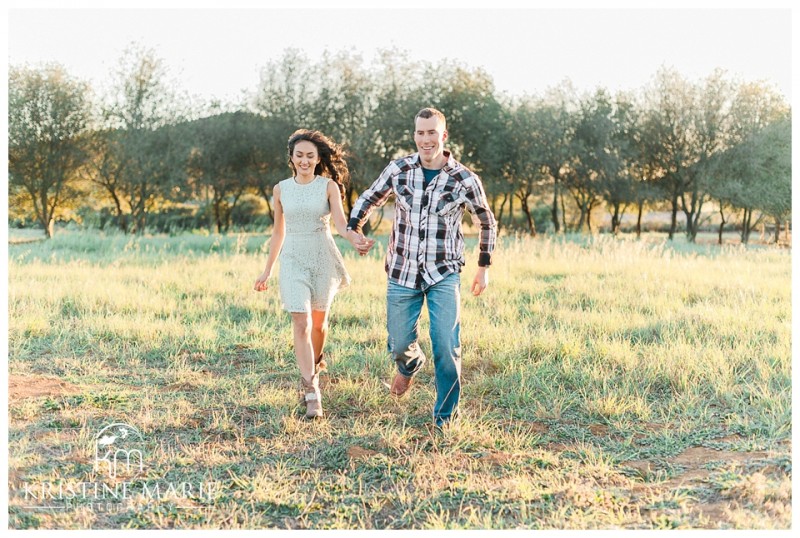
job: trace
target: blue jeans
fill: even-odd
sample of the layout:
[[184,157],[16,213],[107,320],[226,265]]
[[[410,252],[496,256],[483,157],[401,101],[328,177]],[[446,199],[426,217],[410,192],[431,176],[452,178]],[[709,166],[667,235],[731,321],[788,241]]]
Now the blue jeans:
[[430,322],[430,335],[433,351],[436,397],[433,412],[435,424],[441,425],[449,420],[456,414],[460,395],[461,350],[460,333],[460,275],[455,272],[438,283],[423,290],[406,288],[389,280],[387,292],[387,313],[388,347],[400,373],[408,377],[413,377],[427,360],[418,343],[418,323],[423,303],[427,297]]

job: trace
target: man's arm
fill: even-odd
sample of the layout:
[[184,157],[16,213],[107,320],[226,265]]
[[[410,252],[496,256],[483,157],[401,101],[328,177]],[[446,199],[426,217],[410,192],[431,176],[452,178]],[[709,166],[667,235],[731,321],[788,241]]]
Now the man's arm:
[[465,182],[466,189],[467,209],[473,216],[473,221],[477,220],[480,229],[479,236],[479,250],[478,269],[471,288],[473,295],[478,296],[489,286],[488,269],[491,264],[491,256],[496,243],[497,227],[496,220],[490,208],[481,182],[478,176],[473,174],[469,180]]
[[392,192],[392,179],[396,171],[396,166],[392,163],[390,163],[368,189],[361,194],[355,203],[351,212],[347,228],[353,230],[360,232],[363,222],[367,219],[374,208],[379,207],[385,204]]
[[478,263],[479,267],[487,267],[491,265],[491,255],[494,249],[496,243],[497,225],[495,218],[490,208],[481,182],[478,176],[474,175],[467,181],[465,181],[467,205],[466,206],[468,210],[477,220],[480,228],[479,237],[479,258]]
[[338,185],[333,181],[329,181],[327,189],[328,199],[331,212],[331,219],[335,227],[340,235],[348,240],[355,249],[363,256],[370,250],[375,240],[366,238],[355,230],[347,229],[347,222],[344,213],[340,191]]

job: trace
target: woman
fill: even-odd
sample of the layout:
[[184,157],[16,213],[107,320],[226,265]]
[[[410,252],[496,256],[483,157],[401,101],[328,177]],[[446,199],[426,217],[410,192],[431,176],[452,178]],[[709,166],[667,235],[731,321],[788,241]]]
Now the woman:
[[320,132],[302,129],[292,134],[288,142],[289,165],[294,175],[278,183],[274,188],[274,224],[266,267],[255,283],[255,291],[265,291],[275,263],[280,254],[281,267],[279,281],[280,294],[284,309],[291,313],[295,353],[300,371],[307,418],[318,418],[324,416],[319,385],[319,372],[327,367],[323,350],[328,331],[328,312],[336,292],[350,284],[350,278],[345,268],[342,257],[332,237],[329,225],[331,216],[339,234],[347,238],[363,256],[375,242],[352,230],[348,231],[342,203],[349,174],[341,147]]

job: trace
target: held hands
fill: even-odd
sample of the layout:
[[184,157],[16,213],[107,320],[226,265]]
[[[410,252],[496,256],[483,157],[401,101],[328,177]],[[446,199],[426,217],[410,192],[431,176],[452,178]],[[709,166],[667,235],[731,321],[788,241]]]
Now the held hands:
[[472,284],[471,290],[474,296],[478,296],[487,288],[489,279],[488,276],[488,267],[479,267],[475,277]]
[[255,283],[254,287],[255,291],[266,291],[268,288],[267,281],[271,276],[269,272],[265,271],[258,277]]
[[369,239],[362,234],[354,230],[349,230],[346,235],[346,237],[351,244],[359,253],[362,256],[366,255],[375,243],[375,239]]

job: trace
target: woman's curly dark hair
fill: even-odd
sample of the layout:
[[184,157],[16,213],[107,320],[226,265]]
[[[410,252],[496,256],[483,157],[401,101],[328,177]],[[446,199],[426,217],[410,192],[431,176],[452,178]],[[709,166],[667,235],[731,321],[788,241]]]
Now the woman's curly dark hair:
[[349,170],[345,158],[345,152],[341,146],[319,131],[304,129],[299,129],[290,136],[288,142],[288,161],[293,173],[296,174],[296,170],[292,161],[292,157],[296,143],[306,141],[313,143],[316,147],[321,161],[316,165],[314,172],[317,175],[322,175],[331,179],[336,183],[344,200],[346,192],[346,186],[349,180]]

